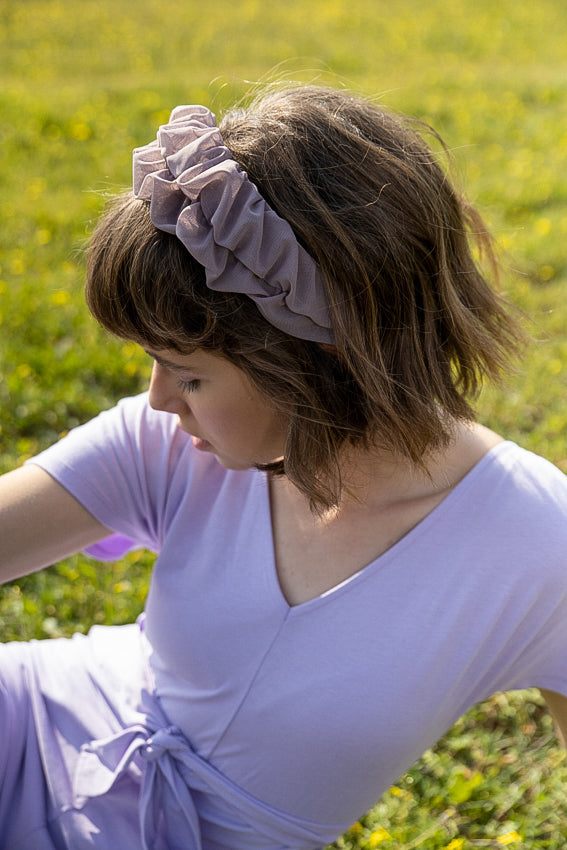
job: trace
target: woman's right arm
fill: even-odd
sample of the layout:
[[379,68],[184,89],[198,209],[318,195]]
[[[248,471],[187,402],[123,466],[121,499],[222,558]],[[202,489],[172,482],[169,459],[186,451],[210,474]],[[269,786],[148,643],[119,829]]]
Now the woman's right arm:
[[61,485],[39,466],[28,464],[0,477],[0,582],[5,582],[52,564],[108,536],[111,532],[100,523]]

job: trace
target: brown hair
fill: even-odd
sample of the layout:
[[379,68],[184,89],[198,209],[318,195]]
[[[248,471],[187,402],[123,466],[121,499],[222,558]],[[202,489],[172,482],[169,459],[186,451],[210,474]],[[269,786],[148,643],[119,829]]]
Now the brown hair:
[[339,502],[341,489],[339,455],[343,443],[377,445],[424,467],[427,452],[449,442],[453,420],[475,418],[470,403],[485,377],[498,378],[523,335],[498,294],[478,268],[469,245],[475,242],[494,275],[496,267],[491,241],[479,216],[453,187],[433,152],[408,122],[346,92],[307,86],[273,92],[225,116],[220,126],[224,141],[270,205],[290,223],[299,241],[315,257],[324,272],[337,344],[334,350],[291,337],[268,324],[248,297],[207,290],[204,271],[175,237],[156,229],[149,220],[149,205],[128,195],[113,204],[93,235],[88,259],[87,301],[95,317],[112,332],[154,348],[174,348],[183,353],[198,347],[219,352],[239,366],[290,422],[284,462],[270,467],[274,472],[285,472],[317,508]]

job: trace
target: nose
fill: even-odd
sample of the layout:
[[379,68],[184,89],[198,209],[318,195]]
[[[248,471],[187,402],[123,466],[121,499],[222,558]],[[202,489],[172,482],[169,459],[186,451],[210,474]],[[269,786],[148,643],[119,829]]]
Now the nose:
[[149,400],[150,406],[154,409],[179,415],[187,412],[187,406],[183,398],[182,391],[178,384],[177,378],[167,369],[155,362],[154,361],[149,390]]

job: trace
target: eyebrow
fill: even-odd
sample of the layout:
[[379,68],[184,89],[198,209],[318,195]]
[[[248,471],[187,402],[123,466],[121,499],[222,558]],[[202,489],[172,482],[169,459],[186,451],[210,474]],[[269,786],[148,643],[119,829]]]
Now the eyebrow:
[[175,364],[152,353],[145,349],[144,348],[145,353],[149,356],[162,367],[174,372],[181,373],[192,372],[191,368],[186,366],[182,366],[178,364]]

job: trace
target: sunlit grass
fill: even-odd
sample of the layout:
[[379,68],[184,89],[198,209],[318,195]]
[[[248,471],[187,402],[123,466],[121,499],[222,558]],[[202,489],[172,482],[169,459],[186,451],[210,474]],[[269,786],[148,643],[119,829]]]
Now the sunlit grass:
[[[479,403],[481,420],[567,470],[567,89],[565,42],[567,6],[560,0],[526,3],[471,0],[419,2],[415,0],[297,0],[268,4],[255,0],[220,0],[206,7],[189,1],[166,8],[159,0],[87,0],[77,5],[57,0],[27,0],[0,8],[0,412],[0,471],[10,469],[100,409],[145,386],[150,366],[136,347],[106,338],[88,317],[82,294],[85,240],[108,194],[130,183],[130,149],[152,138],[175,104],[201,101],[219,113],[277,67],[279,77],[347,85],[434,124],[454,155],[454,173],[490,223],[503,250],[505,291],[527,315],[535,343],[504,389],[487,388]],[[565,796],[566,764],[537,693],[496,697],[471,711],[335,847],[458,850],[479,847],[563,848],[567,839]],[[138,553],[117,564],[100,566],[82,555],[3,588],[0,598],[2,639],[52,636],[87,630],[92,623],[132,621],[143,606],[153,559]]]

